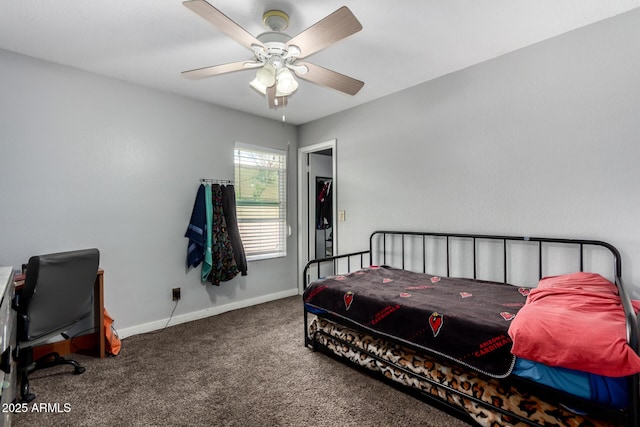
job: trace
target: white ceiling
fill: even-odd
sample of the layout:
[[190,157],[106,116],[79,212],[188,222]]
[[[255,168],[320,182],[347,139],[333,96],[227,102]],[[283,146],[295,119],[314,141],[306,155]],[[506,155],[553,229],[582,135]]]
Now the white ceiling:
[[[287,124],[302,124],[361,104],[612,16],[640,7],[640,0],[322,0],[208,0],[215,6],[253,35],[263,32],[262,13],[270,9],[280,9],[290,15],[290,25],[286,32],[294,36],[342,6],[347,5],[363,25],[362,31],[310,57],[308,61],[364,81],[364,88],[354,97],[301,80],[299,89],[291,98],[285,111]],[[196,81],[185,80],[180,71],[252,58],[251,52],[227,37],[202,18],[184,7],[179,0],[3,0],[0,5],[0,48],[153,88],[159,89],[280,121],[283,111],[268,110],[267,102],[248,86],[256,71],[247,70]]]

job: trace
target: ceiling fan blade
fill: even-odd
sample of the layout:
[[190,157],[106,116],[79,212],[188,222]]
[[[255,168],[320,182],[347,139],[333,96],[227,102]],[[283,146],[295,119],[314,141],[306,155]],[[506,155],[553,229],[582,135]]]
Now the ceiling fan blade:
[[295,62],[296,66],[305,66],[308,72],[302,73],[294,69],[294,71],[298,77],[319,85],[328,87],[350,95],[355,95],[363,87],[364,82],[358,80],[336,72],[310,63],[302,62]]
[[254,68],[257,66],[262,66],[262,64],[254,61],[240,61],[238,62],[230,63],[196,69],[182,72],[183,77],[193,80],[197,80],[222,74]]
[[204,0],[189,0],[183,2],[183,5],[209,22],[228,36],[247,48],[252,49],[252,45],[264,46],[261,42],[228,17],[220,11]]
[[347,7],[343,6],[334,12],[302,32],[287,42],[288,46],[294,45],[300,49],[301,55],[295,55],[299,58],[304,58],[329,46],[361,30],[362,25]]

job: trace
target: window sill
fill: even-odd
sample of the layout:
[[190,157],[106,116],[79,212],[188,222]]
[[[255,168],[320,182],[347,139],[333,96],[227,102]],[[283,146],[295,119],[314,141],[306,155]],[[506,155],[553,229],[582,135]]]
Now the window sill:
[[271,259],[283,258],[286,257],[286,253],[284,254],[278,253],[280,254],[272,254],[256,255],[248,256],[246,257],[247,261],[248,262],[264,260]]

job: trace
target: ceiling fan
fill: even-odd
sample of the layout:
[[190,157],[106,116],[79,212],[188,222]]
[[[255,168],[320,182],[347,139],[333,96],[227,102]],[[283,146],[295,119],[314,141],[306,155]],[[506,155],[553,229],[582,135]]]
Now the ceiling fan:
[[256,77],[249,85],[266,97],[270,108],[284,107],[287,103],[287,99],[298,89],[298,84],[293,75],[316,84],[334,89],[353,96],[364,86],[363,82],[328,69],[306,62],[299,61],[361,30],[363,26],[346,6],[342,7],[292,38],[283,32],[288,27],[289,19],[287,14],[278,10],[269,10],[263,14],[263,23],[268,31],[254,37],[223,13],[204,0],[183,1],[183,5],[208,21],[225,34],[253,52],[254,59],[206,67],[182,72],[183,77],[195,80],[248,69],[257,69]]

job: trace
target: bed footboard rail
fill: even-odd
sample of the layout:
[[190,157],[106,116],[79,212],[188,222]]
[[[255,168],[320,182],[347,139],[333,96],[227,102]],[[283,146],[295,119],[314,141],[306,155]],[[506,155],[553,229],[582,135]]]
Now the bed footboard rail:
[[[354,252],[309,261],[305,266],[303,272],[303,291],[305,290],[312,279],[317,279],[331,275],[346,273],[369,266],[370,256],[364,256],[371,253],[367,250]],[[308,313],[305,307],[304,312],[304,331],[305,347],[312,343],[308,333]],[[316,273],[312,276],[311,272]]]
[[316,278],[320,278],[325,276],[351,272],[355,269],[360,269],[370,265],[370,257],[364,257],[370,253],[369,249],[335,256],[311,260],[305,266],[303,272],[303,291],[307,287],[311,279],[310,273],[315,265],[316,273]]

